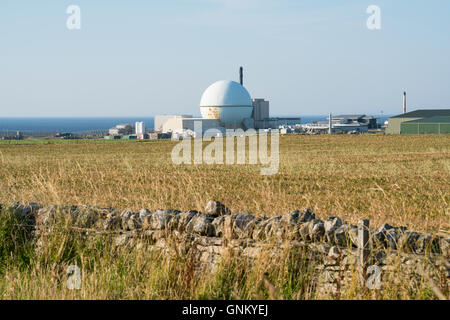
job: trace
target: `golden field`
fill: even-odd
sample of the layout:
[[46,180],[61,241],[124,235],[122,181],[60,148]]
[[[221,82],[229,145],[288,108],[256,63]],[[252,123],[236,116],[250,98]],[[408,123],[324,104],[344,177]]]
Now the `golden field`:
[[66,141],[8,142],[0,144],[0,202],[12,201],[70,205],[85,204],[136,210],[143,208],[154,209],[163,208],[203,210],[206,202],[211,199],[219,200],[235,211],[245,211],[257,215],[272,216],[307,207],[313,209],[322,220],[328,216],[339,216],[354,223],[360,218],[370,218],[373,225],[389,223],[420,231],[449,230],[450,215],[450,135],[396,136],[370,135],[348,136],[344,135],[325,136],[285,136],[280,138],[280,168],[278,175],[260,176],[261,165],[174,165],[171,160],[171,151],[176,142],[166,141]]
[[[421,232],[449,232],[450,174],[450,136],[393,136],[373,135],[343,136],[285,136],[280,138],[280,169],[277,175],[261,176],[259,165],[174,165],[171,160],[173,141],[25,141],[0,143],[0,202],[11,202],[71,205],[85,204],[136,210],[143,208],[156,209],[203,210],[207,201],[213,199],[221,201],[234,211],[247,211],[255,215],[273,216],[308,207],[314,210],[322,220],[330,216],[339,216],[355,224],[359,218],[370,218],[372,226],[388,223]],[[182,256],[175,250],[168,254],[159,253],[143,240],[143,246],[117,247],[112,244],[110,235],[94,234],[87,238],[85,233],[72,228],[69,222],[63,221],[38,244],[30,238],[22,223],[14,220],[5,205],[0,214],[0,299],[325,299],[336,299],[336,296],[322,296],[316,282],[317,271],[307,252],[284,252],[275,258],[264,254],[253,262],[241,257],[225,256],[216,273],[199,272],[195,249]],[[428,281],[422,278],[412,286],[409,277],[396,269],[391,275],[383,292],[372,292],[354,287],[339,292],[339,299],[437,299]],[[81,268],[81,290],[69,290],[66,285],[68,267],[75,264]],[[168,239],[169,249],[178,245]],[[445,283],[440,288],[448,296]],[[350,281],[359,279],[356,273]]]

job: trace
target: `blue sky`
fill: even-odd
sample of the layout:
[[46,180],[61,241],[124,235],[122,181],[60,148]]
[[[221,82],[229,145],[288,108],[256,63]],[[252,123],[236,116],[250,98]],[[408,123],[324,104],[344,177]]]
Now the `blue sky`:
[[[252,97],[270,99],[272,115],[302,115],[336,113],[396,114],[401,112],[401,95],[404,90],[408,91],[408,108],[450,108],[450,1],[384,0],[178,0],[154,1],[74,0],[69,1],[1,0],[0,8],[0,117],[45,116],[151,116],[162,113],[200,114],[198,106],[202,92],[213,82],[224,79],[238,80],[238,67],[245,67],[245,85]],[[81,30],[68,30],[66,9],[71,3],[81,7]],[[371,31],[366,26],[368,5],[378,5],[381,9],[381,30]]]

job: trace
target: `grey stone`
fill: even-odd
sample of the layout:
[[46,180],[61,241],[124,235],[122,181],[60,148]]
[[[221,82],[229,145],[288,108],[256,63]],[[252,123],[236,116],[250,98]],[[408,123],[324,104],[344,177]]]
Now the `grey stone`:
[[295,210],[291,212],[282,216],[281,221],[282,223],[291,224],[297,224],[298,220],[299,220],[300,212],[299,210]]
[[134,230],[141,229],[142,227],[142,221],[140,218],[138,213],[133,213],[129,218],[127,222],[127,228],[132,231]]
[[310,233],[310,228],[313,228],[314,223],[311,221],[306,223],[301,224],[297,227],[298,233],[299,236],[301,240],[306,241],[307,241],[311,240]]
[[399,240],[398,229],[394,228],[387,230],[385,236],[385,241],[388,248],[395,249],[397,248],[397,244]]
[[133,213],[130,211],[124,211],[120,213],[121,226],[123,230],[128,230],[128,221],[132,215]]
[[150,224],[150,228],[153,230],[164,230],[169,222],[173,217],[174,215],[178,213],[177,211],[173,210],[157,210],[151,215]]
[[[388,246],[387,235],[388,230],[394,229],[394,227],[388,224],[383,224],[381,227],[376,230],[372,236],[372,238],[373,242],[377,245],[383,245],[381,246],[386,247]],[[392,235],[391,233],[391,237],[392,239]]]
[[354,247],[358,247],[358,227],[355,225],[350,225],[349,229],[348,230],[348,235],[352,244]]
[[205,212],[210,215],[213,216],[218,217],[216,216],[227,215],[231,213],[231,212],[227,207],[218,201],[217,201],[212,200],[208,202],[205,208]]
[[212,224],[215,230],[215,233],[216,237],[221,237],[224,235],[225,221],[225,216],[218,216],[220,217],[216,217],[213,221]]
[[120,219],[115,215],[113,214],[111,214],[107,216],[103,223],[103,229],[106,230],[112,230],[116,229],[120,227]]
[[190,210],[190,211],[180,213],[179,216],[178,222],[177,229],[179,232],[184,232],[188,224],[192,219],[192,218],[200,213],[197,211]]
[[330,217],[325,221],[324,225],[325,231],[325,235],[328,242],[333,243],[334,241],[334,234],[337,229],[342,226],[342,220],[338,217]]
[[351,241],[349,235],[350,226],[347,224],[343,224],[334,231],[334,235],[333,236],[334,240],[333,242],[337,245],[343,247],[347,247],[351,246]]
[[297,222],[300,223],[305,223],[315,219],[316,218],[315,214],[311,209],[307,208],[300,212],[298,212],[298,217]]
[[212,223],[215,217],[213,216],[201,213],[194,216],[189,222],[186,226],[186,232],[191,233],[197,234],[201,236],[213,237],[215,234],[214,225],[213,227]]
[[432,233],[428,233],[426,234],[420,235],[416,243],[417,243],[416,252],[418,253],[422,253],[429,252],[438,253],[440,252],[439,243],[439,239],[435,237]]
[[316,219],[311,221],[310,220],[308,227],[308,232],[309,238],[313,241],[318,241],[322,239],[324,237],[325,233],[325,229],[324,222],[320,220]]
[[252,215],[244,212],[234,213],[236,214],[226,216],[224,222],[224,235],[226,238],[233,239],[248,238],[252,236],[253,230],[255,226],[255,217]]
[[276,217],[269,218],[265,224],[264,231],[265,235],[265,239],[275,237],[280,237],[282,232],[280,227],[281,225],[280,220],[281,222],[281,216],[274,216]]
[[57,214],[67,217],[67,212],[70,219],[70,223],[74,226],[81,228],[91,228],[97,226],[97,222],[103,215],[99,212],[97,208],[86,205],[82,205],[78,207],[76,206],[65,206],[57,208]]
[[139,212],[139,217],[141,220],[142,221],[146,218],[144,217],[151,216],[152,213],[147,209],[141,209]]

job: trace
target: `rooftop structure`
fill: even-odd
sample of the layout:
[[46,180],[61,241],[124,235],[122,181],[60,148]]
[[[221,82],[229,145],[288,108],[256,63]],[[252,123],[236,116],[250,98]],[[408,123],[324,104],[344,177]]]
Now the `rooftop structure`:
[[414,111],[399,115],[389,118],[388,123],[386,130],[386,134],[401,134],[401,127],[402,123],[411,121],[437,117],[450,117],[450,109],[432,109],[424,110],[420,109]]

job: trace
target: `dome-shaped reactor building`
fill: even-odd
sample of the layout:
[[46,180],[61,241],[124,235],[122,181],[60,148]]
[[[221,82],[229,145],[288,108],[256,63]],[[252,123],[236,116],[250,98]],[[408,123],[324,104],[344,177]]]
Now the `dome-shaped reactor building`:
[[240,83],[233,81],[228,81],[222,80],[214,83],[206,89],[201,98],[200,107],[201,114],[204,119],[215,119],[220,121],[223,126],[228,127],[233,127],[242,123],[244,119],[248,119],[251,118],[253,110],[253,104],[252,99],[249,93]]
[[269,118],[269,102],[264,99],[253,99],[243,85],[243,69],[241,66],[240,71],[240,82],[222,80],[214,83],[205,90],[201,98],[200,107],[202,118],[195,118],[191,115],[159,115],[155,116],[155,131],[165,133],[179,133],[184,137],[185,132],[191,134],[193,130],[197,137],[197,130],[203,133],[210,129],[216,129],[224,133],[228,129],[260,129],[277,128],[281,125],[291,125],[300,123],[301,118]]

